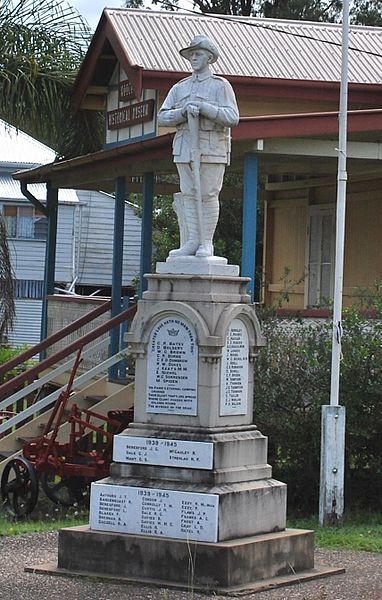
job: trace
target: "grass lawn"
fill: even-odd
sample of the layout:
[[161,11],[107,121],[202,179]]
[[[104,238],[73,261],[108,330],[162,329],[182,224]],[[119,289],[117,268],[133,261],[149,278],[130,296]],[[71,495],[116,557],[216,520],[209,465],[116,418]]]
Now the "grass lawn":
[[313,529],[315,532],[315,540],[316,546],[331,549],[346,549],[359,551],[382,552],[382,513],[378,514],[359,513],[345,517],[344,524],[342,528],[325,528],[319,526],[317,517],[313,517],[308,519],[290,519],[287,527],[307,529]]
[[[377,514],[359,513],[361,514],[346,516],[343,528],[323,528],[318,525],[317,516],[305,519],[289,519],[287,525],[291,528],[314,529],[316,546],[331,549],[349,549],[359,551],[382,552],[382,514]],[[71,526],[84,524],[88,522],[88,512],[74,507],[66,509],[50,504],[41,511],[37,511],[27,519],[16,521],[10,518],[0,510],[0,536],[14,535],[53,530]]]
[[37,507],[31,515],[24,519],[15,520],[0,509],[0,536],[15,535],[48,531],[71,526],[81,525],[88,522],[88,511],[75,507],[66,508],[57,506],[50,502],[44,502],[41,508]]

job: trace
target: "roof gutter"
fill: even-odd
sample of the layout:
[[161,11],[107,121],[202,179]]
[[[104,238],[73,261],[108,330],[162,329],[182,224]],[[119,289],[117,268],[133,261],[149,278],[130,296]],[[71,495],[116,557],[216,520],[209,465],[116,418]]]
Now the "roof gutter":
[[27,187],[27,183],[23,181],[20,181],[20,185],[21,191],[26,198],[41,212],[46,216],[48,216],[48,210],[46,206],[44,205],[28,191]]

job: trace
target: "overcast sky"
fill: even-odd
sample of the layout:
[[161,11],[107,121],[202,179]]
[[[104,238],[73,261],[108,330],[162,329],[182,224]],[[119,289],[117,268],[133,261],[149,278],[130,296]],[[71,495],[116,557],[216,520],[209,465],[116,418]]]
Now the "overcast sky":
[[102,12],[105,7],[112,8],[120,8],[124,6],[123,0],[68,0],[68,3],[77,9],[80,14],[86,19],[92,29],[95,30],[101,16]]
[[[126,6],[124,0],[67,0],[68,4],[76,8],[81,15],[86,19],[92,29],[95,30],[97,26],[104,8],[122,8]],[[180,0],[179,5],[182,7],[193,8],[192,0]],[[152,6],[150,0],[145,0],[144,6],[153,8],[153,10],[160,10],[161,8],[160,4]]]

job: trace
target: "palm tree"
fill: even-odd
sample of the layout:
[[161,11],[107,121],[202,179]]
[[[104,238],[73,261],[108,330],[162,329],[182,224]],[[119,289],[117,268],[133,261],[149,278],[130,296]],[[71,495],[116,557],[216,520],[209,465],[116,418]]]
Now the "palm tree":
[[[77,72],[90,40],[90,30],[77,11],[63,0],[0,0],[0,118],[19,128],[55,149],[58,157],[71,157],[99,149],[102,142],[102,116],[98,113],[81,111],[73,113],[71,101],[71,89]],[[14,314],[12,287],[12,272],[8,251],[5,225],[0,214],[0,339],[11,327]]]
[[97,113],[81,111],[74,115],[71,103],[71,89],[79,67],[90,40],[90,30],[77,11],[64,0],[3,0],[0,5],[0,118],[25,131],[56,150],[59,156],[67,158],[80,155],[100,148],[102,135],[101,116]]

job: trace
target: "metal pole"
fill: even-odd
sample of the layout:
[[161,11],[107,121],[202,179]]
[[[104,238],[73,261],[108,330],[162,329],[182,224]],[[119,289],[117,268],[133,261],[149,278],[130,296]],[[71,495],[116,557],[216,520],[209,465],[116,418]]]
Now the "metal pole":
[[153,214],[154,182],[154,172],[145,172],[143,176],[143,204],[142,211],[141,234],[141,246],[140,269],[140,283],[139,294],[141,298],[143,293],[147,288],[147,281],[144,276],[147,273],[151,273],[152,249]]
[[335,266],[332,346],[332,365],[331,386],[330,405],[339,405],[339,381],[342,328],[341,322],[342,316],[342,304],[344,257],[345,223],[346,195],[347,173],[346,169],[347,151],[347,113],[348,91],[348,46],[349,24],[349,0],[344,0],[343,4],[342,47],[342,62],[340,96],[339,126],[338,169],[337,192],[336,235]]
[[[117,177],[115,184],[115,198],[114,221],[113,254],[112,281],[112,301],[111,316],[113,317],[119,314],[122,309],[121,301],[122,289],[123,257],[124,227],[125,209],[126,182],[125,177]],[[112,356],[119,351],[120,337],[120,327],[119,325],[110,331],[110,344],[109,355]],[[118,378],[118,365],[116,364],[109,369],[109,379],[114,380]]]
[[[53,187],[49,181],[47,184],[47,204],[48,226],[46,247],[45,260],[44,283],[42,307],[41,333],[40,338],[41,341],[47,337],[47,313],[48,295],[54,294],[55,267],[56,263],[56,251],[57,229],[58,201],[58,189]],[[43,359],[45,356],[45,351],[42,351],[40,358]]]
[[336,245],[333,315],[330,406],[322,406],[321,459],[319,520],[322,525],[338,525],[342,522],[344,507],[344,471],[345,407],[339,406],[339,392],[341,349],[342,327],[342,306],[345,230],[346,189],[347,179],[346,163],[347,157],[347,116],[348,92],[349,0],[344,0],[343,5],[342,32],[342,51],[339,120],[338,174],[337,179]]
[[257,211],[258,183],[258,156],[254,153],[246,153],[244,159],[243,219],[242,238],[242,260],[241,273],[242,277],[250,277],[251,279],[248,285],[248,292],[251,296],[252,301],[254,300],[255,284],[256,250]]

